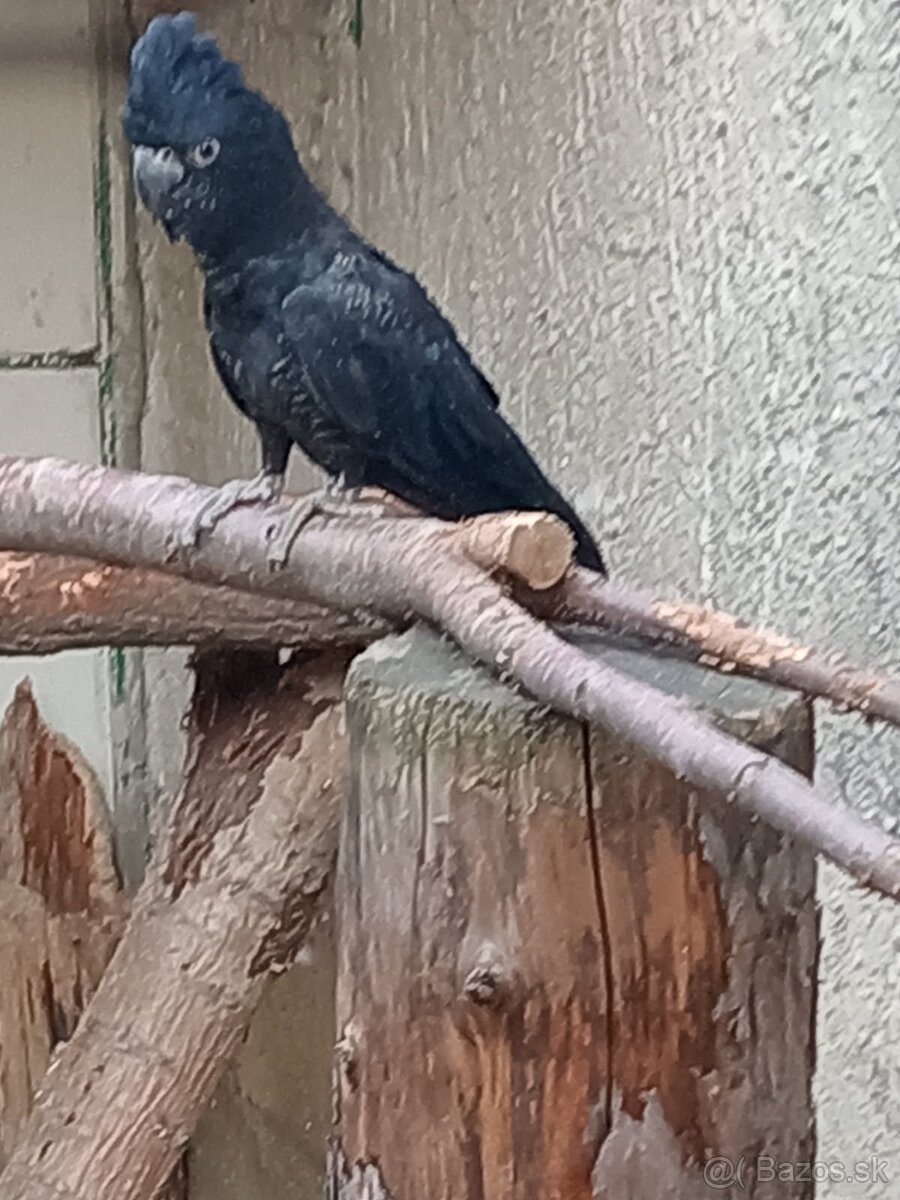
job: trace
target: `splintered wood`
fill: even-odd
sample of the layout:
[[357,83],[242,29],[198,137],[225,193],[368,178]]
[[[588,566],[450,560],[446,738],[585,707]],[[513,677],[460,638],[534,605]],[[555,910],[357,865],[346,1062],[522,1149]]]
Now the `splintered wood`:
[[[705,1193],[701,1167],[708,1156],[768,1153],[786,1161],[810,1158],[812,1043],[816,940],[813,856],[726,805],[718,806],[609,733],[552,714],[494,681],[430,634],[417,630],[372,647],[356,659],[347,682],[352,784],[337,886],[341,929],[338,998],[340,1117],[332,1160],[332,1194],[348,1199],[365,1194],[460,1200],[646,1200],[657,1181],[671,1200],[694,1200]],[[708,712],[732,733],[808,772],[812,764],[810,709],[802,700],[763,686],[593,645],[591,652]],[[747,1194],[758,1200],[806,1200],[806,1187],[748,1181]]]
[[0,727],[0,1170],[27,1116],[55,1045],[69,1037],[97,985],[121,932],[126,906],[117,881],[97,780],[76,749],[44,725],[27,682],[20,685]]

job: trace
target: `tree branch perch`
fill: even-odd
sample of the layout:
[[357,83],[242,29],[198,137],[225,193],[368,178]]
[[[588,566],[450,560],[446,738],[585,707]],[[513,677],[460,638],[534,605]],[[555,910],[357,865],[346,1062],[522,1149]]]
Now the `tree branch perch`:
[[535,595],[528,607],[547,618],[601,627],[640,639],[645,645],[656,645],[718,671],[732,671],[804,692],[808,696],[825,699],[843,711],[855,711],[871,719],[881,719],[900,728],[900,680],[857,667],[838,654],[823,654],[807,644],[752,626],[731,615],[700,605],[657,598],[648,592],[616,581],[602,580],[583,570],[577,570],[557,589],[546,597]]
[[[334,606],[346,613],[366,607],[397,623],[418,616],[445,630],[468,652],[555,709],[580,719],[603,723],[696,786],[716,792],[829,857],[861,883],[900,899],[900,843],[861,819],[837,798],[828,799],[800,775],[713,729],[705,720],[647,687],[591,660],[514,602],[500,586],[464,554],[459,528],[426,518],[401,520],[364,515],[313,519],[299,535],[285,570],[272,573],[266,564],[265,533],[270,518],[259,510],[243,509],[231,514],[201,547],[187,555],[175,552],[185,520],[209,495],[211,490],[171,477],[140,475],[48,459],[26,460],[0,457],[0,544],[11,550],[79,555],[145,569],[164,570],[206,585],[220,584],[273,597]],[[580,591],[577,603],[587,605],[589,599]]]
[[[141,646],[196,645],[296,646],[363,645],[396,629],[398,624],[362,607],[350,614],[309,602],[256,595],[230,588],[199,584],[158,571],[135,569],[71,557],[0,551],[0,654],[44,654],[94,645]],[[648,592],[575,569],[546,591],[517,587],[517,600],[541,619],[599,628],[724,673],[733,672],[784,686],[831,702],[836,708],[900,726],[900,681],[854,665],[839,655],[821,653],[809,645],[752,626],[710,608],[658,598]],[[504,530],[504,536],[523,540],[534,531],[523,525]],[[528,571],[519,554],[509,554],[507,564]],[[556,572],[560,546],[552,546],[557,558],[546,573]]]

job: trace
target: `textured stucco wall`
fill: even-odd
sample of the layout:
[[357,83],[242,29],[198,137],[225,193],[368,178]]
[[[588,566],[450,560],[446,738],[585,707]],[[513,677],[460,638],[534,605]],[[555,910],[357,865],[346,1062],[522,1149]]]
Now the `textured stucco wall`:
[[[900,588],[896,576],[900,443],[896,317],[900,295],[900,158],[895,151],[900,91],[900,27],[895,6],[868,0],[776,4],[769,0],[621,0],[615,5],[567,0],[380,0],[364,0],[361,46],[347,32],[354,0],[261,1],[208,8],[208,21],[259,84],[285,105],[314,176],[367,234],[420,273],[501,389],[506,410],[600,534],[616,571],[723,605],[894,669],[900,668]],[[849,1163],[876,1152],[891,1163],[892,1184],[864,1188],[867,1197],[893,1196],[900,1174],[900,1123],[891,1100],[900,1090],[900,962],[895,910],[855,894],[828,870],[822,872],[824,955],[820,994],[818,1095],[820,1155]],[[252,443],[210,376],[199,328],[197,289],[188,258],[142,225],[140,237],[147,320],[149,384],[144,463],[216,479],[252,465]],[[836,779],[863,810],[897,827],[900,739],[828,716],[822,719],[821,776]],[[161,717],[172,714],[171,691],[158,687]],[[845,1196],[841,1187],[823,1186],[821,1197]]]

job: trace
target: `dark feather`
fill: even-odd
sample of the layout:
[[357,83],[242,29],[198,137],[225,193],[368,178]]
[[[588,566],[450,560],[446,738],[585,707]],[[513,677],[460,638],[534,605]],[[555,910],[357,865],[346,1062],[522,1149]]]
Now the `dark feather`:
[[123,115],[124,130],[131,143],[155,146],[192,141],[194,128],[199,138],[203,137],[206,124],[220,106],[244,91],[242,72],[237,64],[223,58],[217,45],[210,36],[197,33],[194,14],[184,12],[173,17],[161,16],[154,18],[132,50],[128,94]]

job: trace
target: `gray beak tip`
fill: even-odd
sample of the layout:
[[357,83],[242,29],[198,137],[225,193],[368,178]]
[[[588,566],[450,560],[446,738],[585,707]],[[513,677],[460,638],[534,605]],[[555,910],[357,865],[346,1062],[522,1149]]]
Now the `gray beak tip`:
[[184,166],[169,147],[152,147],[137,145],[133,151],[133,173],[135,186],[141,198],[151,211],[158,211],[159,202],[184,178]]

